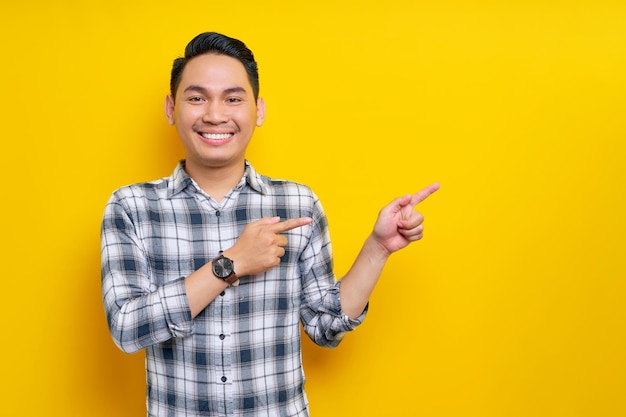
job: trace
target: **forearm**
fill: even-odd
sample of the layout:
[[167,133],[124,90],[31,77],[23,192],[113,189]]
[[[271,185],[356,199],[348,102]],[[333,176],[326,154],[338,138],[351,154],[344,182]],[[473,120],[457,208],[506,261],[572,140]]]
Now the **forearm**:
[[212,271],[212,262],[209,262],[185,278],[185,288],[192,318],[194,318],[201,312],[221,293],[228,287],[228,284],[214,275]]
[[[212,261],[207,263],[197,270],[185,278],[185,287],[192,317],[194,318],[202,311],[219,295],[229,286],[225,281],[215,276],[212,269]],[[246,255],[245,248],[243,250],[236,245],[223,252],[223,255],[233,260],[235,273],[239,276],[252,275],[258,270],[262,270],[261,267],[246,262],[250,257]]]
[[347,274],[342,279],[340,288],[341,306],[345,314],[354,319],[361,315],[364,310],[381,274],[390,253],[370,236],[366,240],[361,250]]

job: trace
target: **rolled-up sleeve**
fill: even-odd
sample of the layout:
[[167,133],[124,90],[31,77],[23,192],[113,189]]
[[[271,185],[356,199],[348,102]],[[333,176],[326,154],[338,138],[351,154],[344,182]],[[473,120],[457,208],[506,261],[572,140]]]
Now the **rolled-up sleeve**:
[[320,202],[315,200],[313,222],[311,226],[312,233],[308,244],[301,256],[302,289],[300,315],[306,334],[318,345],[331,348],[339,344],[347,332],[352,331],[363,322],[367,312],[367,306],[357,319],[352,319],[344,313],[341,307],[340,290],[341,281],[337,282],[333,271],[333,262],[329,231],[326,217]]
[[114,341],[119,348],[130,353],[175,337],[183,337],[192,333],[193,323],[184,284],[184,276],[157,286],[152,276],[156,272],[151,270],[145,251],[137,234],[135,213],[114,193],[105,207],[101,231],[102,296],[108,325]]

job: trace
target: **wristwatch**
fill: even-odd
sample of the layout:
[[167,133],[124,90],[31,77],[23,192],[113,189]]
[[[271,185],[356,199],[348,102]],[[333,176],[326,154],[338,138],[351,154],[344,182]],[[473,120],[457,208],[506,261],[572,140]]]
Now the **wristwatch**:
[[223,280],[230,285],[235,286],[239,284],[238,278],[234,271],[234,263],[231,259],[224,256],[221,250],[218,256],[212,260],[212,271],[216,277]]

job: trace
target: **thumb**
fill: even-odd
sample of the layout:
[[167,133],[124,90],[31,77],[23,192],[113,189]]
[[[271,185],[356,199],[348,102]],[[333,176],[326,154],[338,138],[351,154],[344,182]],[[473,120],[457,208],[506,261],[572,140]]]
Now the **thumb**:
[[280,222],[280,218],[279,216],[275,216],[273,217],[266,217],[259,220],[259,223],[264,224],[270,225],[272,224],[276,224]]
[[403,196],[402,196],[395,199],[387,206],[393,213],[396,213],[400,211],[404,207],[408,205],[410,205],[412,199],[412,195],[408,194]]
[[397,198],[393,200],[386,206],[381,209],[380,213],[380,217],[385,218],[393,218],[402,212],[403,208],[410,204],[412,196],[409,194]]

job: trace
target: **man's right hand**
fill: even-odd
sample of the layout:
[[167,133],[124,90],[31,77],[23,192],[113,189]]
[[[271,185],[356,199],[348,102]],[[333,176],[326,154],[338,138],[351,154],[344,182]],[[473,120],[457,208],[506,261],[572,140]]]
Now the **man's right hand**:
[[308,217],[289,219],[281,222],[279,217],[260,219],[249,224],[245,227],[234,246],[224,252],[224,256],[233,260],[235,273],[239,276],[252,275],[264,272],[278,265],[281,257],[286,253],[284,248],[288,242],[287,237],[281,233],[312,223],[312,219]]

